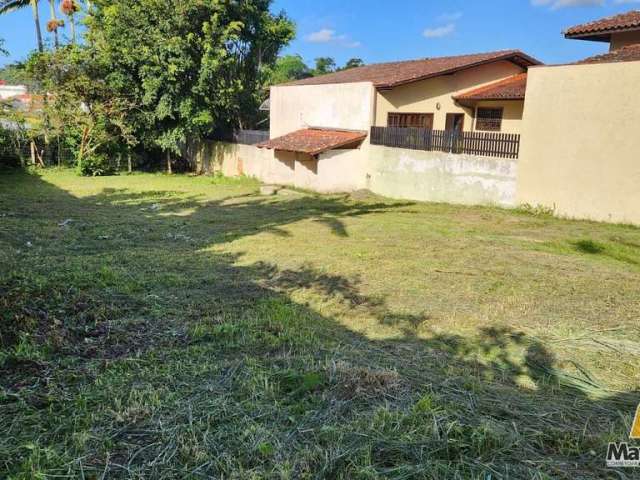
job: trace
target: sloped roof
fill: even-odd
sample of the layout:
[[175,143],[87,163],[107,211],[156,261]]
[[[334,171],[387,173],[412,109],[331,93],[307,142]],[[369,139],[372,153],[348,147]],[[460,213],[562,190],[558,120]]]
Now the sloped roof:
[[362,131],[340,130],[313,128],[302,129],[257,145],[258,147],[283,151],[305,153],[311,155],[317,155],[327,151],[354,144],[363,140],[367,137],[367,132]]
[[578,64],[587,64],[608,63],[640,61],[640,45],[629,45],[603,54],[590,57],[576,63]]
[[523,73],[490,84],[470,91],[464,92],[454,97],[454,99],[462,102],[467,101],[496,100],[523,100],[525,97],[527,81],[527,74]]
[[368,82],[372,82],[376,88],[392,88],[397,86],[452,73],[482,65],[499,61],[509,61],[525,68],[542,63],[517,49],[468,55],[420,59],[418,60],[376,64],[350,69],[316,77],[290,82],[283,86],[297,86]]
[[572,27],[568,29],[564,33],[566,38],[583,38],[587,40],[608,41],[611,33],[640,29],[640,10],[634,10],[629,12],[597,20]]

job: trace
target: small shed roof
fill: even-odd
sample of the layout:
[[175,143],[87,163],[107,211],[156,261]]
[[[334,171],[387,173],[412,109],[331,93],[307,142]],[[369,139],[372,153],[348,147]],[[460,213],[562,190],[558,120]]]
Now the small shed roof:
[[473,102],[487,100],[524,100],[526,92],[527,78],[527,74],[523,73],[478,88],[470,91],[465,92],[454,97],[454,99],[462,103],[467,102]]
[[311,155],[317,155],[327,151],[354,144],[357,144],[367,137],[367,132],[362,131],[316,128],[308,128],[293,132],[257,145],[260,148],[264,148],[290,152],[305,153]]
[[627,31],[640,30],[640,10],[634,10],[632,11],[608,17],[575,26],[568,29],[564,32],[566,38],[608,42],[612,33]]

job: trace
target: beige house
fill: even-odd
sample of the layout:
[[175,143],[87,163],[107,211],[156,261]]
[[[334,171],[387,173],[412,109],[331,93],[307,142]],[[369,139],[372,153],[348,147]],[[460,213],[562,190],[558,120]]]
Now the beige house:
[[[371,65],[272,87],[270,100],[271,140],[258,146],[273,151],[273,159],[256,166],[261,179],[325,192],[348,191],[366,188],[388,196],[424,200],[512,204],[514,196],[516,150],[523,112],[527,69],[541,63],[520,50],[496,52]],[[375,138],[370,135],[376,127],[389,128],[404,137],[394,147],[411,140],[406,133],[422,136],[423,143],[439,153],[414,150],[411,158],[407,158],[407,151],[391,147],[380,130]],[[472,155],[459,155],[453,165],[451,155],[463,153],[473,143],[478,144]],[[500,152],[500,142],[488,135],[499,135],[505,147],[515,147],[509,152]],[[506,164],[489,157],[506,157],[512,157]],[[257,172],[248,164],[243,164],[249,174]],[[343,142],[345,134],[352,140]]]
[[566,38],[610,43],[609,52],[569,65],[546,66],[523,52],[515,50],[371,65],[272,87],[270,101],[271,139],[258,145],[223,145],[216,148],[217,162],[226,174],[243,173],[257,177],[264,182],[294,186],[322,192],[342,192],[364,189],[393,198],[453,203],[544,206],[563,216],[640,224],[640,140],[636,131],[640,121],[640,11],[634,11],[567,29]]

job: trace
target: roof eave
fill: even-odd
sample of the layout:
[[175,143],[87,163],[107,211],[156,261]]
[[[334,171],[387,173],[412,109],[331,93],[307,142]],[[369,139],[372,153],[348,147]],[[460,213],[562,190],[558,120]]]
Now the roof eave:
[[632,26],[623,28],[613,28],[600,30],[591,32],[571,33],[568,31],[563,32],[566,39],[572,39],[592,41],[607,42],[611,42],[611,35],[621,33],[640,31],[640,25],[636,26]]
[[517,97],[511,96],[513,97],[491,97],[475,98],[471,97],[463,98],[453,98],[456,102],[464,106],[472,106],[480,102],[506,101],[524,101],[526,97]]
[[[405,80],[389,84],[373,84],[377,89],[383,91],[433,78],[454,74],[458,72],[464,71],[485,65],[501,61],[509,61],[525,69],[532,66],[543,65],[543,63],[533,57],[530,56],[521,52],[518,52],[491,59],[481,61],[461,67],[456,67],[443,71],[415,78],[416,79]],[[521,57],[525,62],[519,63],[513,60]]]

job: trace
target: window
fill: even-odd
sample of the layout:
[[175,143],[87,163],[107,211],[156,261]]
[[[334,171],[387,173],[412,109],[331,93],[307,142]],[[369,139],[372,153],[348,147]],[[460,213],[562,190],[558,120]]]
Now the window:
[[388,113],[388,127],[413,128],[433,129],[433,114],[423,113]]
[[478,108],[477,111],[476,130],[481,131],[500,131],[501,129],[503,114],[503,108]]

